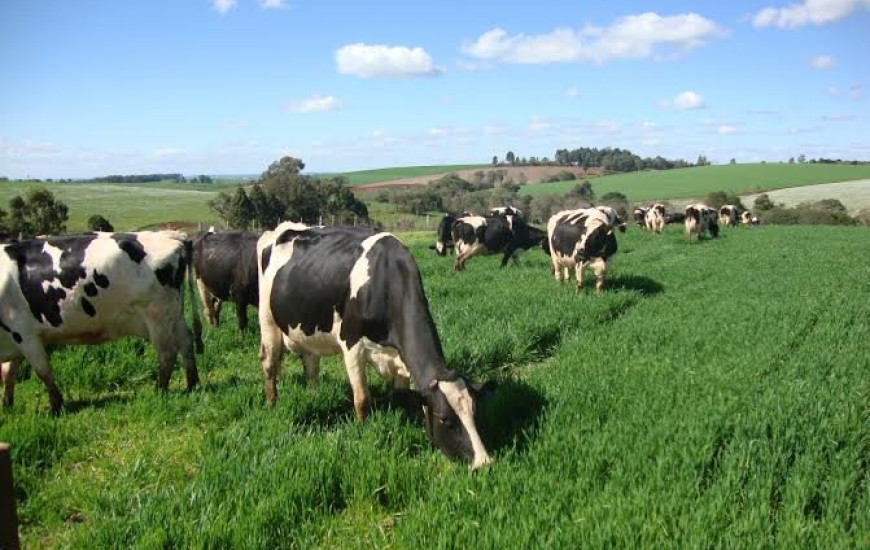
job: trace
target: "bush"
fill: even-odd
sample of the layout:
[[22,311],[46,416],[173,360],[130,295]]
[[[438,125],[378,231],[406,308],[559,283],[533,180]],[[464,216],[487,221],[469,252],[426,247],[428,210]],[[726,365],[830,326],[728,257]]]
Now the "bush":
[[777,207],[762,212],[761,217],[764,223],[768,224],[789,225],[799,224],[804,225],[856,225],[859,221],[849,216],[844,205],[836,199],[826,199],[811,203],[803,203],[793,208]]
[[615,191],[611,191],[604,194],[601,198],[602,201],[627,201],[628,197],[620,192]]
[[713,208],[717,209],[724,205],[729,204],[737,206],[739,209],[744,210],[746,209],[738,195],[729,194],[724,191],[717,191],[708,193],[705,199],[705,204]]
[[98,214],[96,214],[89,217],[87,221],[87,227],[92,231],[111,232],[115,231],[112,225],[106,218]]
[[754,205],[754,209],[759,212],[767,211],[772,209],[776,206],[770,198],[768,194],[764,193],[755,198]]

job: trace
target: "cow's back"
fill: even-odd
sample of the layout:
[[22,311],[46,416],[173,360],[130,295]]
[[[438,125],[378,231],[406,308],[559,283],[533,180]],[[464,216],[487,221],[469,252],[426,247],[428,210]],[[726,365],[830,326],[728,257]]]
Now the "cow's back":
[[217,233],[207,233],[195,239],[193,247],[194,265],[198,277],[213,295],[222,300],[238,299],[240,293],[245,301],[256,306],[258,302],[258,281],[256,251],[258,235],[243,231],[230,231]]

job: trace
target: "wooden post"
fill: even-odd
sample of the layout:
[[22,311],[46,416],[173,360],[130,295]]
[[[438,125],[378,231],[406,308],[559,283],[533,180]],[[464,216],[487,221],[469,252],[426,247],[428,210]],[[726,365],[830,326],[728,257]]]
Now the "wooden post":
[[18,534],[18,525],[14,493],[9,443],[0,443],[0,550],[18,550],[20,546]]

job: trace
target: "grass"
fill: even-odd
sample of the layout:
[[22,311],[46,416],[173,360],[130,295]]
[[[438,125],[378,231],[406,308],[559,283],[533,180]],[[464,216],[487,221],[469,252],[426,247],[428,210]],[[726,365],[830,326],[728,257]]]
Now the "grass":
[[[870,178],[870,165],[784,164],[737,164],[699,167],[662,171],[648,171],[617,174],[600,177],[591,181],[597,197],[611,191],[621,192],[633,201],[702,197],[712,191],[725,191],[735,193],[749,193],[773,189]],[[522,187],[521,193],[536,195],[566,193],[579,182],[573,181],[531,184]]]
[[351,186],[364,185],[384,181],[423,176],[444,174],[461,170],[492,167],[490,165],[480,164],[458,164],[455,165],[415,166],[401,167],[395,167],[378,169],[355,171],[338,174],[347,178]]
[[304,385],[298,359],[287,357],[276,408],[264,406],[255,332],[238,337],[230,311],[221,327],[206,332],[206,354],[199,360],[203,387],[188,395],[181,391],[183,375],[176,371],[169,394],[154,392],[156,358],[150,346],[134,339],[96,347],[66,347],[54,353],[55,374],[69,404],[61,418],[49,418],[44,386],[32,375],[18,385],[15,409],[0,412],[0,440],[11,442],[24,547],[442,548],[657,547],[857,547],[870,545],[870,499],[867,476],[870,459],[870,303],[865,298],[870,262],[867,228],[771,227],[726,230],[719,239],[686,246],[677,227],[658,237],[632,228],[622,235],[606,293],[577,292],[552,280],[548,259],[537,250],[524,254],[520,268],[497,269],[498,258],[474,258],[461,275],[427,249],[432,233],[407,235],[422,270],[429,300],[450,365],[479,379],[499,379],[500,387],[481,407],[481,428],[497,464],[474,474],[429,447],[422,427],[389,406],[385,385],[373,379],[376,406],[367,424],[355,425],[346,376],[339,360],[326,360],[319,388]]

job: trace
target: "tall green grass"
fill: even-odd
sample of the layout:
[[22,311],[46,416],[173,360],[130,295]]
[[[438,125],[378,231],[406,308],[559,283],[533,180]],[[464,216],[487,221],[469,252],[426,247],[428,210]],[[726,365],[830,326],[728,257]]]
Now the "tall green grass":
[[[702,197],[712,191],[725,191],[735,193],[748,193],[774,189],[870,178],[870,165],[788,164],[737,164],[699,167],[671,170],[622,173],[595,178],[592,182],[597,197],[612,191],[618,191],[628,196],[630,200],[673,199],[695,197]],[[576,185],[575,181],[529,184],[523,187],[520,192],[531,195],[564,194]]]
[[554,281],[548,259],[537,249],[524,254],[520,268],[497,269],[498,258],[473,258],[462,274],[427,249],[430,233],[406,236],[420,264],[430,304],[450,364],[476,378],[500,380],[499,389],[481,405],[481,428],[497,463],[475,474],[429,447],[422,427],[390,404],[388,388],[370,374],[376,403],[370,421],[356,425],[344,368],[337,359],[327,360],[317,389],[304,384],[298,359],[286,358],[278,403],[272,410],[264,406],[255,332],[237,336],[230,311],[220,328],[206,331],[206,354],[200,361],[203,388],[186,395],[180,371],[166,396],[155,393],[156,359],[150,346],[131,340],[102,346],[59,348],[53,356],[58,383],[68,400],[66,413],[50,419],[44,387],[33,375],[18,385],[15,409],[0,413],[0,440],[11,441],[24,543],[28,547],[295,547],[299,548],[440,547],[858,547],[870,544],[870,496],[866,479],[870,454],[870,303],[866,298],[870,262],[869,231],[862,228],[763,227],[725,231],[720,238],[686,246],[678,227],[657,236],[632,229],[618,236],[620,248],[602,296]]

